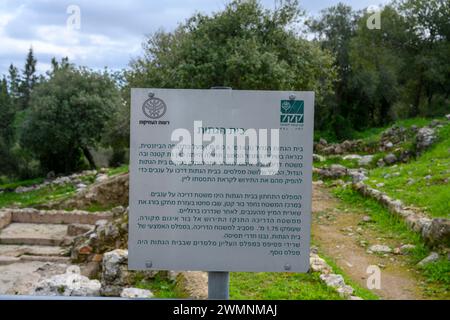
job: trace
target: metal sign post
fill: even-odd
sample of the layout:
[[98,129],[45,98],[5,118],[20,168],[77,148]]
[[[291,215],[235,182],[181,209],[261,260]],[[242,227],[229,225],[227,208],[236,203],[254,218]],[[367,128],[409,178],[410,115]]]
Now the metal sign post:
[[[208,299],[213,300],[229,300],[229,272],[208,272]],[[217,86],[219,87],[211,87],[211,89],[231,90],[233,88],[229,87]]]
[[211,300],[229,300],[229,272],[208,272],[208,298]]

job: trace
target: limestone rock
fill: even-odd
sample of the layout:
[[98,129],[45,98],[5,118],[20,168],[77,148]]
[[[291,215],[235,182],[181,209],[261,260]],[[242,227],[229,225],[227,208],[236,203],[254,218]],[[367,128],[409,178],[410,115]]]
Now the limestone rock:
[[325,161],[325,157],[322,156],[317,154],[313,154],[313,161],[316,162],[321,162]]
[[347,170],[347,174],[352,178],[352,182],[354,183],[358,183],[368,179],[367,174],[367,170],[362,168],[358,169],[349,169]]
[[104,174],[100,174],[95,178],[95,182],[102,182],[108,180],[108,175]]
[[311,254],[310,259],[310,266],[312,271],[316,272],[325,273],[329,273],[332,271],[330,266],[327,264],[325,260],[321,258],[316,254]]
[[321,280],[325,282],[327,286],[333,287],[336,288],[343,287],[345,284],[344,280],[342,276],[343,275],[333,274],[322,274],[320,277]]
[[416,246],[411,244],[406,244],[399,247],[400,248],[395,248],[394,251],[395,254],[407,254],[409,253],[416,248]]
[[368,251],[375,253],[379,253],[382,254],[387,253],[391,253],[392,251],[392,250],[389,246],[376,244],[369,247]]
[[393,143],[389,141],[390,142],[385,143],[385,145],[384,145],[386,149],[390,149],[393,148],[394,144]]
[[428,148],[434,143],[436,139],[435,130],[431,128],[424,127],[419,130],[416,137],[416,149],[419,154],[421,153]]
[[361,158],[358,163],[359,166],[369,166],[373,160],[374,156],[372,155],[366,155],[362,157]]
[[102,288],[101,293],[105,296],[119,296],[121,293],[124,287],[128,285],[130,281],[130,273],[128,270],[128,250],[117,249],[110,252],[105,253],[103,257],[102,266],[102,275],[101,280]]
[[124,288],[121,293],[120,296],[123,298],[131,298],[129,299],[138,298],[151,298],[154,296],[152,292],[149,290],[134,288]]
[[397,157],[392,153],[388,154],[383,158],[383,160],[384,162],[389,165],[394,164],[396,161],[397,163]]
[[380,167],[384,167],[386,164],[383,159],[379,159],[377,162],[377,166]]
[[388,146],[392,144],[392,146],[401,142],[405,141],[407,134],[407,130],[403,127],[395,125],[390,128],[384,131],[381,136],[380,143],[383,146]]
[[334,164],[330,166],[330,170],[335,174],[333,175],[341,176],[345,176],[347,173],[347,168],[341,165],[335,164]]
[[431,221],[428,227],[425,226],[422,230],[422,235],[426,242],[431,246],[445,246],[450,247],[450,220],[442,218],[436,218]]
[[68,226],[67,235],[70,236],[77,236],[88,232],[92,230],[93,229],[92,225],[81,224],[77,223],[73,223]]
[[418,263],[419,264],[417,265],[422,267],[430,263],[437,261],[439,258],[439,254],[435,252],[431,252],[430,255],[425,258]]
[[32,295],[45,296],[100,296],[101,283],[97,280],[92,280],[80,274],[80,268],[76,266],[67,267],[66,273],[61,275],[56,275],[41,281],[34,287],[31,293]]
[[345,160],[361,160],[362,158],[362,156],[355,154],[350,154],[352,155],[347,155],[342,158]]
[[[112,250],[127,247],[128,237],[128,211],[126,211],[112,221],[102,220],[97,220],[94,230],[88,232],[78,236],[74,240],[74,244],[71,251],[71,258],[73,263],[80,263],[93,261],[93,259],[96,255],[105,253]],[[84,247],[89,247],[93,250],[88,254],[82,252]]]
[[343,297],[348,298],[353,294],[354,290],[351,286],[347,285],[343,285],[343,286],[337,288],[336,291]]

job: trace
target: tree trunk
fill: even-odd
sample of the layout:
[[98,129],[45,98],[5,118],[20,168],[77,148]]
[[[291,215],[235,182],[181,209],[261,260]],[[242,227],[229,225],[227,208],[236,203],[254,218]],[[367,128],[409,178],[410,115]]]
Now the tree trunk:
[[412,107],[412,110],[410,110],[410,116],[415,117],[417,117],[419,113],[419,109],[421,96],[423,83],[422,78],[422,73],[420,72],[418,85],[416,89],[416,94],[414,103]]
[[93,157],[91,153],[87,147],[82,147],[82,148],[84,155],[88,161],[91,169],[93,170],[96,169],[96,165]]

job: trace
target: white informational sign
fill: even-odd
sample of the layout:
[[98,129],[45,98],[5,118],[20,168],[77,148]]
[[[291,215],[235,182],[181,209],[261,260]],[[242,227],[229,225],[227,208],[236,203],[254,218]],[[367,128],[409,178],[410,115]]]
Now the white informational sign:
[[131,94],[130,198],[129,237],[129,268],[133,270],[173,270],[306,272],[309,268],[309,255],[311,208],[314,92],[302,92],[214,90],[132,89]]

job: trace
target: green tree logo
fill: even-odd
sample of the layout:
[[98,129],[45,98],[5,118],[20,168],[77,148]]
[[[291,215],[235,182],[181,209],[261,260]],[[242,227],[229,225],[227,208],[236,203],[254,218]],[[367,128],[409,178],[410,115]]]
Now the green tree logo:
[[281,123],[287,123],[302,124],[304,120],[304,101],[302,100],[282,100],[281,103],[281,115],[280,119]]

